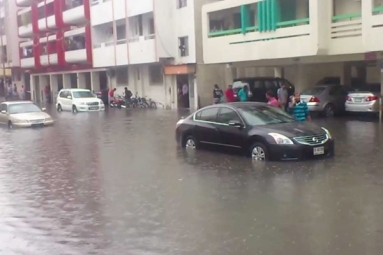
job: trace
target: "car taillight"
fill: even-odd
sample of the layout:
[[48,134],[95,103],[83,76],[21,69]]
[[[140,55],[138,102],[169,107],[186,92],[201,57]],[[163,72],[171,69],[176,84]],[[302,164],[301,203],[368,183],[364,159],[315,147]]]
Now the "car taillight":
[[350,96],[347,96],[347,101],[352,101],[352,100]]
[[313,102],[318,103],[321,101],[317,98],[318,97],[312,96],[309,101],[309,102]]
[[368,96],[366,99],[366,101],[375,101],[379,99],[378,96]]

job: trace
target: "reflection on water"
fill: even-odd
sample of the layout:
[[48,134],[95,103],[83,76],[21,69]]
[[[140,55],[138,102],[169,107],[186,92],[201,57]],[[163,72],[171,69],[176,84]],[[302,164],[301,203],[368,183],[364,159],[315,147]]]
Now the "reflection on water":
[[71,115],[71,113],[54,114],[58,122],[51,128],[32,130],[0,130],[2,141],[0,152],[0,254],[181,254],[379,254],[383,246],[381,241],[383,230],[382,218],[383,198],[382,150],[379,146],[382,142],[382,129],[379,124],[345,119],[319,122],[328,128],[337,139],[337,158],[322,161],[254,163],[244,157],[205,151],[185,151],[175,146],[174,135],[175,122],[180,114],[162,111],[119,111],[113,109],[105,113]]

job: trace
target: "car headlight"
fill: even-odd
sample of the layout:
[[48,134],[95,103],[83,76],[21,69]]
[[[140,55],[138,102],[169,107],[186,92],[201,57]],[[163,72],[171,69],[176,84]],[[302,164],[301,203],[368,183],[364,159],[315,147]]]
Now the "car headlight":
[[104,105],[103,101],[100,101],[99,103],[100,105]]
[[87,103],[83,102],[78,103],[81,105],[85,105]]
[[45,118],[45,122],[50,122],[54,120],[50,117],[46,117],[48,118]]
[[331,133],[326,129],[322,127],[322,131],[323,129],[327,135],[329,139],[332,139]]
[[269,135],[274,138],[274,139],[277,145],[278,144],[294,144],[292,140],[289,138],[283,135],[276,133],[270,133],[267,135]]

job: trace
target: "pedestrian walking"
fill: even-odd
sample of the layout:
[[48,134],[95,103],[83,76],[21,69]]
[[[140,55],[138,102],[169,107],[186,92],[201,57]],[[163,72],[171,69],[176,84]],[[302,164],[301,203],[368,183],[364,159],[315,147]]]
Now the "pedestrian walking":
[[277,91],[277,95],[279,103],[281,108],[286,111],[288,107],[288,91],[286,83],[283,83],[281,87]]
[[26,92],[24,87],[22,84],[21,91],[21,98],[22,100],[26,100]]
[[238,96],[241,102],[245,102],[248,101],[249,95],[249,91],[247,86],[246,85],[238,92]]
[[229,85],[225,92],[226,102],[234,102],[235,100],[234,93],[234,89],[233,91],[232,85]]
[[292,114],[296,121],[304,121],[308,120],[311,121],[311,117],[309,114],[307,103],[301,100],[300,95],[299,93],[295,93],[293,97],[292,96],[291,101],[289,104],[289,110]]
[[222,102],[223,95],[223,91],[221,90],[217,84],[214,85],[213,96],[213,104],[217,104]]
[[268,101],[268,104],[275,107],[280,107],[280,103],[278,101],[275,97],[273,92],[269,90],[268,92],[267,90],[266,97]]

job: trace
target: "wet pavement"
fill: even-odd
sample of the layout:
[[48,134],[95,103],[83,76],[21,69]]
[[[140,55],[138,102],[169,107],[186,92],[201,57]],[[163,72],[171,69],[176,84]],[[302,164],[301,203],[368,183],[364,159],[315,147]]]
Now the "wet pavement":
[[112,109],[105,113],[82,114],[74,115],[70,113],[52,114],[57,121],[55,127],[32,130],[0,130],[1,140],[0,157],[0,254],[52,255],[93,254],[203,255],[280,254],[288,255],[307,254],[345,254],[349,255],[380,254],[383,249],[383,150],[382,125],[367,119],[344,118],[328,121],[323,119],[317,120],[330,130],[337,141],[335,158],[321,161],[254,163],[244,157],[206,151],[186,152],[175,145],[174,127],[180,113],[160,110],[145,110],[131,111]]

